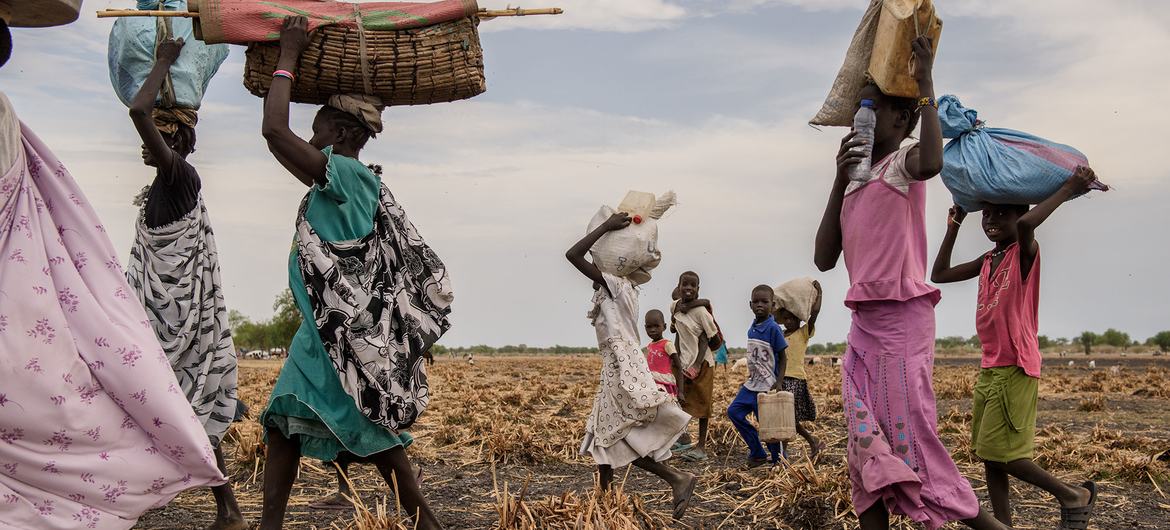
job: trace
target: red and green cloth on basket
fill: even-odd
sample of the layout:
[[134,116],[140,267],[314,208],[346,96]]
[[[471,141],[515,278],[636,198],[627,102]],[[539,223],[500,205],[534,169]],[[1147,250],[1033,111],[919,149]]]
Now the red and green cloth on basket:
[[308,18],[310,31],[329,25],[343,25],[358,27],[359,21],[365,30],[393,31],[424,27],[468,17],[478,12],[476,0],[445,0],[437,2],[375,2],[358,4],[316,0],[201,0],[197,3],[193,2],[191,8],[199,12],[198,25],[201,39],[207,43],[245,44],[255,42],[278,40],[284,19],[293,16],[304,16]]

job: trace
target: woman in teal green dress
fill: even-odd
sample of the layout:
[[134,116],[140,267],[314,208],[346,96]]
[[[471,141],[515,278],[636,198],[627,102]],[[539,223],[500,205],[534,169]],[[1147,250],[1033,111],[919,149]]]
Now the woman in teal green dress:
[[310,190],[302,201],[297,220],[296,240],[289,259],[290,286],[303,320],[261,420],[268,443],[261,529],[280,528],[301,455],[329,462],[348,452],[374,464],[392,488],[396,483],[399,500],[420,528],[441,528],[421,494],[405,450],[413,440],[405,430],[421,415],[429,400],[424,354],[447,329],[452,296],[445,266],[427,245],[375,171],[358,161],[359,153],[369,139],[382,130],[380,102],[369,96],[333,96],[314,118],[312,138],[306,142],[289,129],[289,103],[297,62],[309,40],[304,17],[287,18],[281,37],[281,57],[264,107],[263,134],[275,158]]

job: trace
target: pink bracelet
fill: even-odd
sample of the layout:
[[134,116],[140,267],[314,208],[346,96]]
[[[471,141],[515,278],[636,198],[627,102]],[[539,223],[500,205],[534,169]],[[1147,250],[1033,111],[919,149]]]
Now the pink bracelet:
[[277,70],[273,73],[273,77],[282,77],[287,79],[291,81],[295,81],[295,77],[294,74],[286,70]]

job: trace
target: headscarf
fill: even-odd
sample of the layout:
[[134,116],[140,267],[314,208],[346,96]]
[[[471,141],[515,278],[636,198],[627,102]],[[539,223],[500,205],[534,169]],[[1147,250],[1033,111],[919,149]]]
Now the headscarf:
[[179,125],[184,125],[190,128],[194,129],[198,121],[198,115],[195,109],[175,107],[167,108],[154,107],[152,117],[157,128],[162,133],[170,135],[177,132]]
[[354,116],[370,131],[372,137],[383,131],[383,125],[381,115],[385,107],[381,99],[375,96],[355,94],[332,95],[326,104],[328,106]]

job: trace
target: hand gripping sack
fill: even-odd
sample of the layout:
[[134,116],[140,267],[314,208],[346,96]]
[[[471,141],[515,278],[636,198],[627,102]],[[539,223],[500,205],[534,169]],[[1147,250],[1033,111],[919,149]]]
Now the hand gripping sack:
[[[943,138],[953,138],[944,148],[944,164],[941,174],[944,183],[951,192],[955,203],[968,212],[981,211],[986,204],[1038,204],[1053,194],[1068,180],[1077,166],[1088,166],[1087,158],[1076,149],[1015,130],[985,127],[974,109],[964,108],[956,96],[946,94],[938,102]],[[1093,189],[1106,190],[1104,184],[1094,183]]]
[[587,233],[593,231],[617,212],[624,212],[642,221],[633,223],[624,229],[608,232],[595,243],[590,252],[593,263],[603,272],[627,278],[639,285],[651,280],[651,271],[658,266],[661,260],[661,254],[657,244],[658,236],[657,222],[676,201],[675,193],[669,192],[658,198],[648,193],[630,191],[617,210],[603,205],[588,225]]
[[[158,102],[164,106],[198,109],[211,79],[230,53],[226,44],[207,45],[193,37],[192,20],[185,18],[123,17],[114,22],[109,38],[108,61],[111,82],[118,97],[128,107],[153,67],[157,38],[161,25],[170,24],[170,31],[173,38],[184,40],[184,45],[179,57],[170,69],[170,83],[173,88],[173,102],[160,95]],[[138,0],[137,9],[187,10],[187,0]]]

